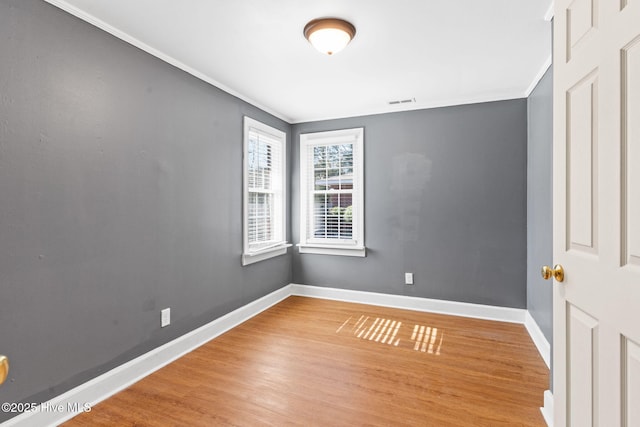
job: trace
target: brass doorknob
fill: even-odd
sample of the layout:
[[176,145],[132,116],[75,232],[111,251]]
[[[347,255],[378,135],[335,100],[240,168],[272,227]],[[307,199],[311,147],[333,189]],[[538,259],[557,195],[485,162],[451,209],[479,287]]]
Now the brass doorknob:
[[544,280],[548,280],[552,277],[559,282],[564,282],[564,271],[563,267],[559,264],[558,264],[553,267],[553,269],[546,265],[541,268],[541,274]]
[[0,355],[0,385],[3,384],[8,376],[9,370],[9,362],[7,357],[3,355]]

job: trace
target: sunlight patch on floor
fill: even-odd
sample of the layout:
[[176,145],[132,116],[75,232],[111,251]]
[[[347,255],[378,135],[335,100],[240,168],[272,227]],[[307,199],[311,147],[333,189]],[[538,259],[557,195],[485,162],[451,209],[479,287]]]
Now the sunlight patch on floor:
[[350,334],[360,339],[396,347],[402,346],[401,343],[406,343],[404,347],[412,349],[419,352],[439,356],[444,340],[444,332],[436,327],[425,325],[415,325],[411,328],[404,325],[402,321],[380,317],[362,315],[354,322],[354,316],[349,317],[336,329],[336,334],[349,330]]

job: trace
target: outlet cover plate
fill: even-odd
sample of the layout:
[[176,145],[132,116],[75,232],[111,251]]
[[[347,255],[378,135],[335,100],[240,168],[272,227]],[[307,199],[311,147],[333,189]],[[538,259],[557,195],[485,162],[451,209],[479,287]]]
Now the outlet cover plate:
[[413,277],[413,273],[410,273],[406,272],[405,275],[405,284],[409,285],[413,285],[414,284]]
[[170,308],[166,308],[166,309],[161,310],[161,327],[165,327],[169,325],[170,323]]

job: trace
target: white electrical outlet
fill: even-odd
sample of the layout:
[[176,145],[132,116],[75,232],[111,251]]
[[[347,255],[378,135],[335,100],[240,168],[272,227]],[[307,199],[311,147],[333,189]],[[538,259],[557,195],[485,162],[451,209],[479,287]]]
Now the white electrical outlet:
[[169,325],[170,325],[170,308],[166,308],[166,309],[161,310],[161,327],[165,327]]
[[413,285],[414,284],[413,279],[413,273],[410,273],[406,272],[405,275],[405,284],[409,285]]

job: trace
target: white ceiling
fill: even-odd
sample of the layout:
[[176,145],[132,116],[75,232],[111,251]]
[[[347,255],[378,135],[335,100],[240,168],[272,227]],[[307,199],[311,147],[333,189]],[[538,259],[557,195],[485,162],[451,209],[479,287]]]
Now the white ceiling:
[[[46,0],[83,19],[291,123],[431,107],[526,97],[549,65],[551,58],[550,0],[325,0],[319,1],[281,0]],[[302,33],[306,22],[319,17],[338,17],[350,21],[357,29],[356,37],[346,49],[332,56],[323,55],[309,45]],[[414,98],[416,103],[389,105],[389,101]]]

